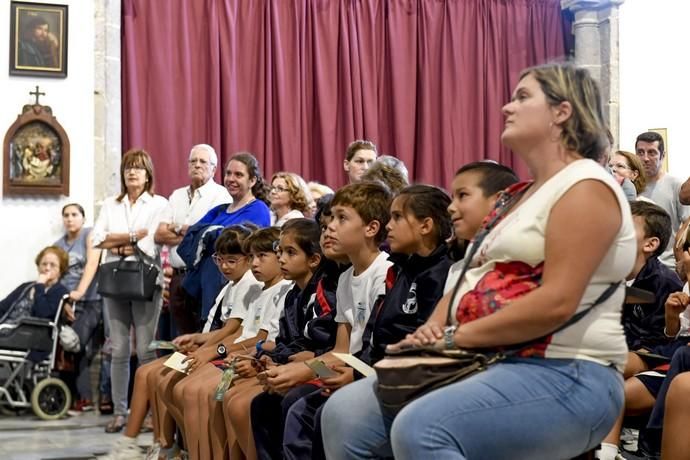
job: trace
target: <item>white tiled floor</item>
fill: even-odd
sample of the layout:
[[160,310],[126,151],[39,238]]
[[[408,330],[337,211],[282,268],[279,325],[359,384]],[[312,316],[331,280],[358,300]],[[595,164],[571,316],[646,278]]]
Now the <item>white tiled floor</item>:
[[[0,416],[0,460],[59,460],[93,459],[97,455],[107,453],[121,434],[108,434],[104,432],[104,428],[111,416],[101,416],[94,412],[89,412],[75,417],[70,417],[56,421],[43,421],[32,415],[26,415],[10,417],[6,416]],[[148,447],[151,443],[151,434],[139,435],[139,445]]]

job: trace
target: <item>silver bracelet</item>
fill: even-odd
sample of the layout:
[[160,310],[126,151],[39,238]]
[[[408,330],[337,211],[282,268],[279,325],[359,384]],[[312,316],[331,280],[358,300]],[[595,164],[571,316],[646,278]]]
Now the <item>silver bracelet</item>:
[[677,334],[673,335],[669,335],[667,332],[666,326],[665,328],[664,326],[663,332],[665,336],[665,337],[669,338],[673,338],[673,339],[677,338],[680,332],[680,328]]

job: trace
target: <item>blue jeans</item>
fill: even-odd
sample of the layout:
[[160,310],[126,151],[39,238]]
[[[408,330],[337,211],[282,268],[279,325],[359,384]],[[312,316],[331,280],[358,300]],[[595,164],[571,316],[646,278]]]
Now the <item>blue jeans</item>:
[[507,360],[467,379],[436,390],[412,402],[397,413],[383,409],[378,403],[375,391],[376,379],[372,377],[356,382],[337,391],[330,397],[322,412],[322,428],[326,457],[330,459],[357,459],[391,457],[401,460],[426,458],[437,459],[531,459],[565,459],[574,457],[595,447],[606,435],[623,408],[623,379],[615,369],[583,360],[568,360],[519,358]]

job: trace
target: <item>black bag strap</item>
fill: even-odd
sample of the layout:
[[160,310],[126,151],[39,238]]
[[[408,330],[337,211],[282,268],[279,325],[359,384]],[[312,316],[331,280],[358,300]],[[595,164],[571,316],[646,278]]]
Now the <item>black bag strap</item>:
[[[496,206],[496,212],[490,221],[489,221],[480,229],[473,242],[469,255],[466,255],[461,273],[456,283],[451,296],[446,319],[446,325],[450,325],[452,321],[453,302],[472,261],[484,239],[496,226],[522,197],[527,190],[531,187],[531,182],[513,194],[505,192],[499,197]],[[518,345],[518,347],[524,346],[559,332],[579,321],[595,307],[609,299],[617,290],[621,282],[619,281],[610,284],[595,301],[586,308],[575,314],[570,319],[550,333],[534,340]]]
[[[131,245],[134,249],[134,255],[141,261],[149,265],[157,266],[154,259],[146,254],[139,248],[138,244],[135,243]],[[127,256],[122,256],[121,260],[122,260]]]
[[575,314],[567,321],[552,332],[544,336],[545,337],[552,335],[561,331],[577,322],[581,319],[595,307],[609,299],[617,290],[621,283],[620,281],[609,284],[607,288],[603,291],[597,299],[586,308]]
[[465,276],[470,267],[472,261],[482,243],[485,238],[517,203],[527,190],[531,187],[531,183],[525,185],[515,193],[511,194],[506,191],[499,197],[495,206],[496,211],[494,215],[479,231],[473,240],[469,254],[465,255],[463,267],[460,275],[454,287],[450,300],[446,321],[446,325],[452,324],[452,303],[455,298]]

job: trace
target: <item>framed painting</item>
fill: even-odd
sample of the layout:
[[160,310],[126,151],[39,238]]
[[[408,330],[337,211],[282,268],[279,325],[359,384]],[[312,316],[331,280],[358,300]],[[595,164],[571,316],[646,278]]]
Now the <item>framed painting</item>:
[[4,141],[3,176],[3,195],[69,195],[69,163],[70,143],[65,131],[52,114],[50,107],[38,105],[25,105],[22,113],[6,133]]
[[11,1],[10,6],[11,11],[10,22],[10,57],[9,74],[14,75],[66,78],[67,74],[67,45],[68,5],[60,5]]

